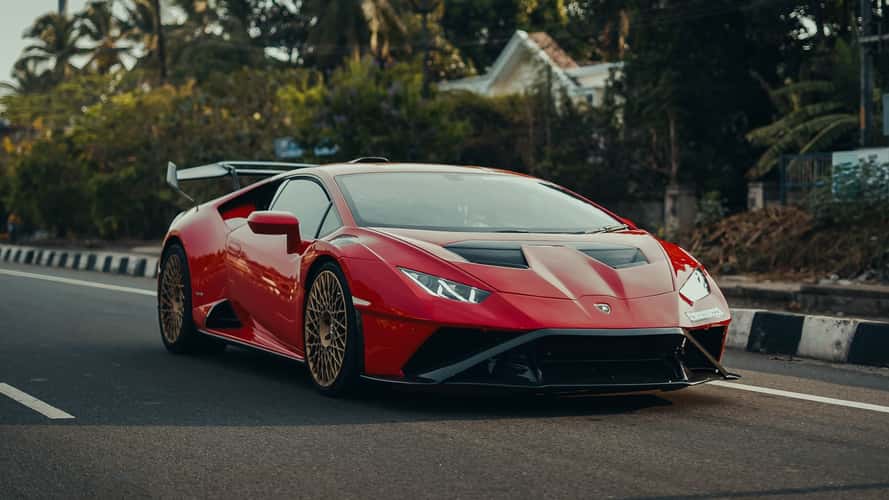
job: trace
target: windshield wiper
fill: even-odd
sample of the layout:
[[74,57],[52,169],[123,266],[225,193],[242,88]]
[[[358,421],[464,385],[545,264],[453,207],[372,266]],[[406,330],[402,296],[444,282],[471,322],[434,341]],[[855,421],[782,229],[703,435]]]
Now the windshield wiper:
[[617,225],[607,226],[596,230],[588,231],[587,234],[608,233],[624,230],[629,228],[629,226],[625,224],[621,224]]
[[501,229],[503,230],[499,230],[493,231],[496,233],[530,233],[532,232],[528,230],[518,229]]

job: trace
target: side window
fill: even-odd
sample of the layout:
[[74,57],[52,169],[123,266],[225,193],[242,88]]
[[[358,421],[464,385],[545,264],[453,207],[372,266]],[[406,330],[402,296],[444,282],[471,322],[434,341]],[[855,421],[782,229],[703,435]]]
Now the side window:
[[315,181],[296,179],[288,182],[282,189],[278,197],[271,208],[272,210],[289,212],[295,215],[300,223],[301,238],[308,240],[314,239],[330,203],[329,199],[323,189]]
[[318,234],[319,239],[333,232],[343,225],[335,206],[331,205],[330,209],[325,217]]

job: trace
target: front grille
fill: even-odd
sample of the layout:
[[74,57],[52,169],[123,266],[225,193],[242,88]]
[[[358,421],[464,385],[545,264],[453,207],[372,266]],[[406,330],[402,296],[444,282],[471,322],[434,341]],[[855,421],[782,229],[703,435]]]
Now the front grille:
[[610,336],[606,335],[554,335],[537,339],[490,358],[455,376],[451,381],[466,383],[486,383],[509,385],[610,385],[657,384],[684,379],[678,356],[684,339],[679,333],[667,335]]

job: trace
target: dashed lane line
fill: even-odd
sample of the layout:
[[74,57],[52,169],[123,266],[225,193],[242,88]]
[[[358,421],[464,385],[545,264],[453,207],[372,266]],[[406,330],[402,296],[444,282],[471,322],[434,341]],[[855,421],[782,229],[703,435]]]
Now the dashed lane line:
[[712,381],[707,385],[713,385],[721,387],[758,393],[788,398],[808,401],[844,407],[883,413],[889,414],[889,407],[873,404],[806,394],[737,383],[733,382],[717,381]]
[[12,386],[5,383],[0,383],[0,393],[21,404],[45,416],[50,419],[74,419],[74,416],[64,411],[50,405]]

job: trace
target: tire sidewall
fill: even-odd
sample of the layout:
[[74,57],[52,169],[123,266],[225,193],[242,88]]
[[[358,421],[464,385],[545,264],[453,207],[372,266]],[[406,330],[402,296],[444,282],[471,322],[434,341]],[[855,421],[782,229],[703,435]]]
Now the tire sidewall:
[[[162,256],[160,270],[158,277],[158,319],[162,341],[165,347],[172,352],[183,353],[194,350],[197,346],[197,332],[191,315],[192,307],[192,295],[190,279],[190,272],[186,255],[182,246],[174,242],[166,248]],[[163,283],[163,275],[166,264],[173,255],[179,258],[182,269],[184,300],[184,308],[185,312],[179,334],[175,342],[169,342],[163,331],[163,319],[161,313],[161,298]]]
[[[351,296],[351,292],[345,275],[340,267],[332,262],[327,262],[316,269],[308,280],[308,284],[303,302],[302,321],[302,332],[306,366],[309,371],[309,377],[317,390],[326,395],[335,396],[348,393],[358,386],[363,369],[364,347],[357,314]],[[346,350],[342,367],[334,383],[326,387],[318,384],[309,367],[305,340],[306,328],[306,308],[311,290],[318,276],[325,271],[330,271],[337,277],[343,292],[347,316],[347,333]]]

